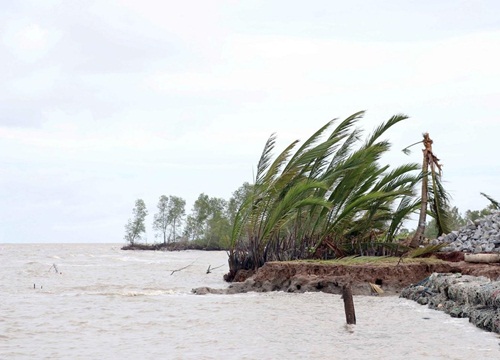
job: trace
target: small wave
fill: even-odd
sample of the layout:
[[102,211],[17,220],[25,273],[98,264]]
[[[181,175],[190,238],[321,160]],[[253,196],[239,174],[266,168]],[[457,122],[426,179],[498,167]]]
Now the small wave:
[[73,291],[67,293],[66,295],[72,294],[71,296],[85,295],[108,296],[131,297],[136,297],[141,296],[150,297],[168,295],[178,295],[184,293],[186,289],[177,289],[173,288],[165,289],[152,288],[138,289],[127,289],[122,287],[93,285],[89,286],[76,287],[72,288]]
[[112,291],[95,293],[95,295],[115,296],[132,297],[138,297],[143,296],[147,297],[152,296],[173,295],[181,293],[172,289],[168,289],[166,290],[149,290],[127,291]]

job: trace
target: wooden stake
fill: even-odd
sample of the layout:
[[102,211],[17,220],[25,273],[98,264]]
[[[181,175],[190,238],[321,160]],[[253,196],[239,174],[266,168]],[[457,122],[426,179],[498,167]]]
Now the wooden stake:
[[355,311],[352,292],[351,286],[349,284],[347,285],[343,285],[342,292],[343,292],[342,297],[344,301],[344,304],[346,319],[347,324],[356,324],[356,320]]

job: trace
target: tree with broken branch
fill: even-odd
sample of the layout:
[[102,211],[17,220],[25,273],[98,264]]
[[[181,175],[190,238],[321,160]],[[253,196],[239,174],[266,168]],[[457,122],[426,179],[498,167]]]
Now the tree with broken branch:
[[424,146],[423,153],[422,178],[421,185],[421,199],[419,219],[416,231],[410,243],[410,247],[417,247],[423,242],[426,223],[426,218],[427,214],[433,217],[436,221],[439,235],[450,232],[449,221],[449,216],[447,212],[449,197],[442,185],[441,179],[442,171],[442,165],[438,162],[440,161],[433,152],[432,146],[433,142],[428,133],[423,133],[423,140],[409,146],[402,151],[408,154],[408,148],[421,142]]

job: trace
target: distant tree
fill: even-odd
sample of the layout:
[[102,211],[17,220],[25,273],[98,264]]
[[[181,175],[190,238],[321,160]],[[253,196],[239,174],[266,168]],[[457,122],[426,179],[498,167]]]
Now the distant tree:
[[170,196],[169,199],[167,220],[168,224],[171,228],[170,237],[175,241],[177,237],[177,232],[179,228],[182,224],[183,218],[185,215],[185,209],[186,201],[180,197],[174,196]]
[[227,217],[231,225],[234,223],[236,216],[238,210],[251,192],[253,187],[254,186],[245,181],[237,190],[233,192],[232,196],[227,204]]
[[223,246],[224,240],[229,241],[230,226],[227,214],[227,201],[221,198],[210,197],[202,192],[195,202],[191,214],[187,216],[186,227],[184,233],[185,236],[192,240],[197,240],[206,244],[206,246]]
[[191,214],[187,218],[187,222],[185,232],[185,236],[192,240],[198,239],[202,238],[206,230],[207,226],[207,221],[209,214],[209,196],[203,193],[201,193],[195,202],[192,209]]
[[157,204],[158,212],[154,215],[153,228],[157,232],[157,236],[163,236],[163,243],[166,244],[167,242],[167,229],[169,224],[168,221],[168,210],[169,200],[166,195],[161,195]]
[[212,244],[216,244],[220,247],[224,247],[224,246],[229,244],[230,225],[229,220],[226,215],[227,213],[227,202],[225,199],[212,197],[209,201],[209,216],[207,220],[207,225],[205,235],[205,239],[207,246]]
[[144,222],[145,218],[148,214],[145,203],[142,199],[138,199],[135,203],[135,207],[133,209],[133,218],[128,220],[128,222],[125,227],[125,240],[132,245],[138,240],[142,239],[142,234],[146,231]]
[[408,237],[413,235],[414,230],[411,230],[403,226],[399,227],[396,235],[396,239],[407,239]]
[[[445,209],[449,217],[448,222],[449,220],[449,226],[450,230],[458,230],[466,224],[466,218],[463,217],[456,206],[455,206],[450,209],[447,208]],[[425,237],[429,239],[435,239],[440,235],[436,220],[432,219],[431,221],[427,223],[425,231]]]
[[185,214],[185,200],[179,197],[162,195],[159,200],[157,207],[159,211],[154,216],[153,228],[157,231],[157,235],[162,236],[164,244],[171,241],[176,241],[178,229],[181,226],[183,218]]
[[481,210],[467,210],[465,213],[465,219],[467,220],[474,221],[483,217],[490,214],[491,213],[491,209],[487,207]]
[[500,210],[500,206],[499,202],[487,195],[483,193],[479,193],[491,202],[486,207],[481,210],[467,210],[465,213],[465,220],[475,221],[476,220],[482,218],[496,210]]

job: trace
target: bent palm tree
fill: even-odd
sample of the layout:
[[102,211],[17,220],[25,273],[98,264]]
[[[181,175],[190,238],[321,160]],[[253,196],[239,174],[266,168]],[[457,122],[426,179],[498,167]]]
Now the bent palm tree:
[[416,164],[407,164],[388,172],[389,166],[380,166],[379,160],[390,148],[390,142],[378,139],[390,128],[408,117],[397,114],[381,125],[362,143],[362,131],[354,126],[363,118],[364,112],[358,112],[345,119],[332,129],[336,119],[325,124],[308,139],[293,153],[299,141],[294,141],[272,161],[275,139],[273,134],[267,141],[258,164],[254,185],[250,194],[239,208],[234,221],[229,254],[230,272],[229,279],[240,269],[256,269],[271,260],[287,260],[304,258],[316,253],[325,246],[336,249],[340,253],[363,252],[367,243],[379,242],[379,234],[387,234],[386,239],[391,240],[398,226],[396,219],[403,220],[414,210],[414,186],[419,178],[414,172],[420,167]]

